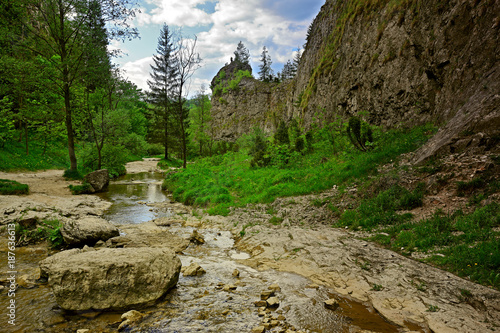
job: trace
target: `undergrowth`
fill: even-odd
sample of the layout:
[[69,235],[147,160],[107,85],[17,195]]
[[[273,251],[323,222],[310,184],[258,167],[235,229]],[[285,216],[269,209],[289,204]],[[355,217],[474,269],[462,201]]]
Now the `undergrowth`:
[[46,220],[39,222],[37,227],[33,229],[25,228],[18,224],[16,224],[16,246],[25,246],[31,244],[35,244],[39,242],[45,241],[49,242],[51,247],[58,249],[63,248],[64,242],[60,229],[62,225],[60,221],[56,219],[57,220]]
[[28,194],[29,192],[29,186],[25,184],[20,183],[16,181],[4,179],[0,179],[0,195],[13,195]]
[[[252,157],[244,150],[201,159],[190,165],[187,169],[167,176],[162,187],[170,192],[175,200],[191,205],[207,208],[209,214],[228,215],[231,207],[240,207],[253,203],[271,203],[278,197],[301,195],[326,190],[334,185],[341,186],[377,174],[377,167],[397,158],[401,154],[414,150],[426,141],[429,129],[427,125],[407,131],[391,131],[378,134],[377,145],[367,153],[347,147],[340,153],[333,148],[331,142],[321,136],[322,132],[318,131],[311,143],[310,153],[289,152],[286,159],[274,158],[278,162],[259,167],[251,166]],[[413,194],[407,193],[405,197],[409,205],[418,198],[412,198]],[[277,149],[270,149],[273,154]],[[281,149],[275,154],[282,154]]]

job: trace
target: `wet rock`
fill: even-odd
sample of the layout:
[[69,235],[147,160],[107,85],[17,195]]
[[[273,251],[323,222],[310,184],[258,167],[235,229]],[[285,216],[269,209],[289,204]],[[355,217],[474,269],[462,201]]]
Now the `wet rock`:
[[[131,239],[128,238],[124,236],[116,236],[118,237],[114,237],[107,240],[105,244],[107,247],[114,248],[122,248],[124,247],[131,242]],[[97,245],[100,242],[96,243],[96,248],[97,246]]]
[[267,306],[271,308],[278,308],[280,303],[278,298],[276,297],[271,297],[265,302],[267,302]]
[[121,331],[125,329],[134,324],[138,324],[143,318],[144,316],[145,315],[135,310],[131,310],[127,312],[123,314],[122,313],[121,319],[124,320],[119,326],[117,330]]
[[105,241],[111,238],[119,235],[119,230],[112,224],[106,220],[98,217],[84,217],[86,218],[77,219],[65,222],[60,230],[66,245],[75,246],[86,244],[94,245],[97,241],[101,240]]
[[257,327],[256,327],[252,329],[252,333],[262,333],[266,331],[264,330],[266,330],[264,326],[259,326]]
[[184,266],[181,271],[182,272],[184,276],[200,276],[207,273],[206,272],[198,263],[191,263],[190,265],[184,268]]
[[38,222],[38,217],[26,217],[28,218],[24,218],[18,221],[18,224],[22,227],[26,229],[35,229]]
[[273,291],[276,292],[280,292],[281,290],[281,289],[278,284],[271,284],[268,288],[268,289]]
[[268,290],[267,291],[263,291],[260,296],[261,298],[261,300],[266,300],[268,299],[275,294],[274,291]]
[[264,300],[258,300],[260,301],[255,301],[254,304],[256,307],[267,307],[267,302]]
[[223,290],[229,292],[229,291],[233,291],[237,289],[237,286],[230,284],[229,285],[225,285],[223,288]]
[[109,174],[108,170],[104,169],[102,169],[90,173],[85,176],[83,181],[89,184],[90,184],[94,191],[95,192],[102,192],[106,191],[110,181]]
[[36,279],[34,276],[26,274],[20,276],[18,276],[16,280],[16,281],[20,288],[21,287],[22,287],[26,289],[31,289],[35,287],[36,285]]
[[191,236],[190,237],[190,241],[196,244],[204,244],[205,242],[205,241],[204,237],[200,234],[199,234],[197,230],[194,230]]
[[130,240],[130,242],[122,246],[126,248],[133,247],[140,247],[169,248],[173,250],[177,253],[179,253],[186,249],[189,245],[189,240],[185,239],[159,227],[153,222],[146,222],[146,223],[126,225],[121,225],[120,230],[126,233],[126,238]]
[[158,226],[162,226],[169,227],[171,226],[173,222],[172,219],[163,217],[162,217],[155,220],[154,219],[154,223]]
[[331,299],[324,301],[324,304],[325,308],[335,311],[339,306],[339,303],[334,299]]
[[311,284],[305,287],[307,288],[314,289],[318,290],[319,289],[319,285],[315,284]]
[[180,275],[181,262],[172,250],[167,248],[136,248],[112,249],[107,248],[85,253],[76,249],[58,253],[44,260],[40,264],[42,276],[48,276],[49,282],[58,304],[65,310],[90,310],[121,309],[133,306],[152,304],[176,284]]

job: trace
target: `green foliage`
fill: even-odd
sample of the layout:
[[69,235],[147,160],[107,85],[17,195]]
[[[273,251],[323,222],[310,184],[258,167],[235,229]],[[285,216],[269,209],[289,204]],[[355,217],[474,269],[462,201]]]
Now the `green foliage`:
[[66,169],[63,173],[63,177],[67,179],[74,180],[78,180],[83,178],[80,172],[77,170]]
[[274,136],[275,142],[278,145],[289,145],[290,141],[288,132],[288,128],[285,122],[281,120]]
[[[381,134],[378,146],[366,153],[351,149],[338,156],[332,154],[328,141],[318,136],[314,139],[313,152],[303,155],[292,150],[286,146],[269,145],[261,130],[257,129],[250,135],[239,140],[240,151],[199,159],[185,170],[167,176],[163,185],[173,196],[174,201],[191,202],[196,206],[207,208],[209,213],[217,213],[230,214],[229,206],[241,207],[251,203],[270,203],[278,197],[282,197],[312,193],[330,188],[334,185],[341,186],[357,179],[364,179],[372,174],[376,174],[378,166],[388,162],[403,153],[415,149],[425,141],[430,128],[425,126],[416,128],[409,132],[399,131],[391,131]],[[403,189],[394,189],[393,197],[399,196],[395,207],[399,209],[408,205],[412,205],[415,199],[402,200],[403,194],[414,193]],[[322,163],[326,155],[329,161]],[[385,203],[379,203],[383,208]]]
[[305,143],[304,138],[300,137],[297,137],[295,140],[295,150],[296,152],[300,152],[304,151],[305,147]]
[[215,80],[215,85],[212,89],[213,96],[219,96],[227,93],[231,90],[235,91],[239,90],[239,85],[241,81],[244,77],[253,78],[252,74],[247,70],[239,70],[235,73],[233,78],[230,80],[226,80],[226,75],[225,71],[221,70],[221,71]]
[[358,150],[363,151],[367,151],[371,143],[373,143],[373,131],[371,127],[366,122],[362,122],[358,117],[350,117],[347,128],[347,134],[351,142]]
[[422,205],[423,194],[423,186],[419,185],[415,190],[411,192],[396,184],[389,189],[381,192],[373,198],[363,200],[357,208],[352,210],[346,210],[342,215],[338,225],[344,226],[348,226],[352,228],[363,227],[361,228],[371,229],[380,225],[385,225],[400,224],[411,219],[411,214],[398,214],[397,211],[402,210],[410,210]]
[[27,170],[31,171],[57,168],[62,169],[68,167],[68,158],[67,149],[61,140],[47,141],[45,144],[43,137],[38,135],[33,137],[29,145],[30,149],[29,155],[26,155],[26,150],[24,144],[17,141],[8,141],[3,148],[0,149],[0,170],[4,171]]
[[378,224],[369,227],[379,226],[379,232],[390,235],[376,235],[372,239],[397,251],[401,251],[406,254],[416,251],[440,254],[430,256],[427,261],[445,268],[463,277],[467,277],[476,282],[500,288],[500,278],[497,273],[500,269],[500,245],[498,241],[500,222],[500,206],[497,202],[478,208],[472,213],[467,215],[459,211],[449,215],[438,211],[431,217],[415,222],[393,219],[389,221],[378,221]]
[[35,229],[31,229],[25,228],[18,224],[16,224],[16,246],[24,246],[44,241],[49,241],[52,248],[58,249],[62,248],[64,244],[64,240],[60,230],[62,226],[61,222],[58,220],[42,220]]
[[79,185],[69,185],[68,187],[73,195],[88,194],[92,193],[93,191],[93,189],[91,185],[87,183],[84,182],[83,184]]
[[13,195],[28,194],[29,192],[29,186],[25,184],[20,183],[16,181],[4,179],[0,179],[0,195]]

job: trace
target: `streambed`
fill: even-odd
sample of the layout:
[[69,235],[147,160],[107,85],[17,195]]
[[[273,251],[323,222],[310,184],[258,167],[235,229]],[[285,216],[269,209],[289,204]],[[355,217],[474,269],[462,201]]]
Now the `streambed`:
[[[129,331],[136,332],[249,332],[264,321],[253,302],[260,300],[260,294],[272,284],[278,284],[282,290],[276,294],[280,302],[279,307],[267,315],[279,323],[268,332],[283,332],[288,329],[306,332],[406,332],[409,328],[402,328],[387,322],[368,304],[363,304],[347,296],[342,296],[327,288],[320,286],[311,286],[311,282],[300,275],[272,270],[260,271],[242,264],[251,255],[236,250],[233,235],[228,231],[197,227],[198,232],[205,238],[205,245],[192,244],[179,256],[184,267],[193,262],[199,263],[207,272],[204,276],[186,277],[182,274],[176,287],[153,307],[136,309],[147,316]],[[112,205],[103,216],[117,225],[138,224],[160,217],[172,217],[175,222],[166,228],[171,232],[187,239],[196,227],[181,221],[195,218],[188,213],[189,209],[179,209],[179,204],[169,203],[168,197],[161,190],[162,173],[147,172],[129,175],[111,183],[107,193],[101,195],[102,199],[110,201]],[[16,294],[18,305],[18,324],[11,332],[74,332],[79,329],[88,329],[92,332],[116,332],[123,312],[102,312],[68,313],[59,308],[47,284],[38,284],[32,289],[19,288]],[[40,260],[49,254],[42,246],[19,252],[18,260],[23,270],[34,270]],[[323,301],[334,297],[339,303],[339,308],[334,311],[324,308]],[[3,309],[7,306],[8,298],[5,293],[0,293],[0,305]],[[162,209],[154,209],[149,205],[163,202]],[[238,278],[233,275],[235,270],[239,271]],[[230,285],[236,288],[223,288]],[[2,265],[2,271],[7,271]]]

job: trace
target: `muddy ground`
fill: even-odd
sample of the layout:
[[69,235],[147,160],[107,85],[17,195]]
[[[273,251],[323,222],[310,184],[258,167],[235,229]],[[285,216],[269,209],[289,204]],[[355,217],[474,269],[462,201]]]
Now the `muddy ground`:
[[[331,228],[327,223],[310,223],[314,218],[314,212],[310,206],[310,197],[279,199],[294,203],[294,208],[288,208],[283,204],[281,209],[288,209],[287,215],[282,224],[277,226],[267,223],[261,205],[236,210],[228,217],[199,215],[193,216],[191,207],[177,205],[176,213],[183,213],[184,218],[194,222],[202,228],[217,228],[231,231],[235,237],[239,237],[242,226],[247,225],[244,236],[238,240],[237,247],[251,255],[250,259],[240,260],[244,264],[259,270],[273,269],[296,273],[310,279],[316,284],[331,288],[340,294],[349,295],[361,301],[369,303],[388,320],[402,326],[411,327],[409,322],[418,323],[433,332],[477,332],[500,331],[500,292],[460,278],[452,274],[408,258],[361,239],[360,234],[347,230]],[[50,170],[40,172],[0,173],[0,178],[15,180],[30,185],[30,194],[25,196],[0,196],[0,211],[3,223],[11,220],[19,210],[37,207],[36,212],[59,216],[101,215],[110,204],[93,195],[72,196],[67,186],[78,182],[68,182],[62,176],[63,170]],[[152,160],[128,163],[127,172],[134,173],[155,170],[157,161]],[[154,205],[155,209],[162,210],[162,203]],[[469,290],[468,296],[464,298],[462,290]],[[298,219],[306,223],[289,223]]]

